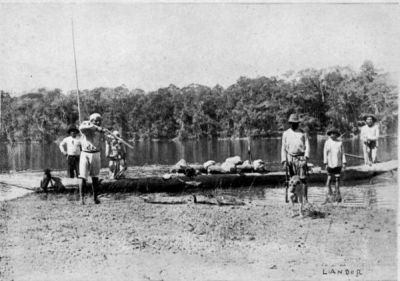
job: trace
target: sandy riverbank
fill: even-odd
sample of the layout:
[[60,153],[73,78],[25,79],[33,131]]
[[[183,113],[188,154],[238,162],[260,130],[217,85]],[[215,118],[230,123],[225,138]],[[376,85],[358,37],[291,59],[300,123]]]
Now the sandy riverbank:
[[[351,200],[356,190],[366,203],[353,207],[349,205],[321,205],[318,197],[310,197],[315,209],[325,214],[324,218],[291,218],[289,207],[282,201],[283,189],[265,190],[264,197],[245,197],[245,206],[224,207],[192,204],[172,205],[157,205],[145,203],[138,195],[115,194],[103,196],[101,205],[95,205],[89,200],[86,206],[79,205],[75,194],[57,195],[32,194],[23,198],[0,203],[0,280],[157,280],[350,280],[395,280],[397,271],[396,222],[397,210],[391,205],[378,206],[364,199],[380,188],[397,197],[397,183],[390,181],[377,184],[343,188],[343,199]],[[310,188],[311,195],[321,193],[321,187]]]
[[[5,201],[24,196],[35,191],[40,190],[40,183],[43,177],[43,171],[23,171],[4,174],[6,173],[0,174],[0,201]],[[127,173],[136,177],[141,177],[158,176],[169,171],[169,166],[165,165],[149,165],[145,166],[135,166],[129,167]],[[59,177],[61,178],[63,184],[68,188],[78,188],[79,180],[75,178],[69,178],[65,169],[60,171],[52,171],[52,176]],[[100,178],[107,179],[109,173],[107,168],[102,168],[100,174]]]

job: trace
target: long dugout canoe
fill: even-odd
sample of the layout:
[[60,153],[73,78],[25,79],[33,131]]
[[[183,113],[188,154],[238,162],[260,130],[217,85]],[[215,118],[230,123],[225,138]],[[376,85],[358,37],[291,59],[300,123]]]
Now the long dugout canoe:
[[[285,172],[271,172],[266,174],[257,173],[235,174],[209,174],[199,175],[189,178],[182,174],[172,174],[167,178],[159,176],[132,178],[128,178],[116,180],[106,180],[102,182],[100,189],[104,192],[140,192],[144,193],[159,192],[181,192],[193,188],[198,188],[205,189],[249,187],[254,186],[281,187],[285,182]],[[396,170],[398,166],[398,160],[374,164],[373,166],[357,166],[349,167],[342,173],[342,177],[347,181],[368,180],[380,174],[391,171]],[[310,172],[308,178],[308,182],[313,183],[322,183],[326,181],[326,170],[315,173]]]

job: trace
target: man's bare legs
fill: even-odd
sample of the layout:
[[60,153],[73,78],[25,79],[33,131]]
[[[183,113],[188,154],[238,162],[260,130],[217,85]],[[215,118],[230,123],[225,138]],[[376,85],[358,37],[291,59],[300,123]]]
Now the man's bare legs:
[[[92,177],[92,187],[94,203],[97,204],[101,203],[97,197],[97,190],[99,185],[99,181],[97,177]],[[86,188],[86,180],[84,179],[80,179],[79,185],[79,189],[81,204],[83,205],[85,204],[84,197],[84,192]]]
[[81,204],[83,205],[85,204],[84,199],[84,193],[86,186],[86,180],[82,178],[80,178],[79,185],[79,191]]
[[92,177],[92,187],[94,203],[97,204],[101,203],[100,202],[98,198],[97,197],[97,190],[99,186],[99,182],[98,177]]

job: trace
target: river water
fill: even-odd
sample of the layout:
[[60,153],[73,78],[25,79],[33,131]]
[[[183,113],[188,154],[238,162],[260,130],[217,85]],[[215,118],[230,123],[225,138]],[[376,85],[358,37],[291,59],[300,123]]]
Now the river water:
[[[185,142],[175,141],[144,141],[134,143],[134,150],[128,149],[127,161],[129,166],[155,165],[159,164],[166,165],[172,165],[181,159],[184,159],[190,163],[203,163],[208,160],[213,160],[221,162],[228,157],[239,155],[244,160],[248,159],[248,139],[230,140],[214,140],[186,141]],[[49,168],[53,170],[61,170],[66,168],[66,158],[61,154],[57,143],[46,143],[33,142],[29,143],[17,143],[13,145],[7,144],[0,145],[0,172],[31,170],[41,170],[45,168]],[[253,160],[258,159],[262,159],[266,162],[270,163],[270,169],[274,170],[279,167],[281,142],[281,138],[270,138],[266,139],[251,139],[251,152]],[[383,161],[393,159],[397,159],[397,137],[384,137],[379,140],[378,160]],[[321,165],[323,149],[325,138],[315,137],[310,138],[311,150],[311,157],[310,162],[316,165]],[[359,138],[345,139],[344,142],[345,152],[356,155],[362,156],[362,150]],[[347,157],[348,165],[356,165],[362,163],[362,159]],[[102,166],[107,167],[107,161],[102,154]]]
[[[134,167],[139,171],[155,168],[147,165],[172,165],[181,159],[185,159],[190,163],[202,163],[210,159],[221,162],[228,157],[237,155],[241,156],[243,160],[248,159],[248,140],[207,140],[182,142],[172,141],[156,141],[136,142],[133,150],[128,150],[128,166],[146,166],[144,167]],[[30,142],[32,143],[3,144],[0,148],[0,169],[3,174],[12,171],[38,171],[48,168],[55,170],[66,170],[66,159],[61,153],[56,142],[50,144]],[[370,206],[371,202],[375,202],[380,206],[394,208],[397,204],[397,196],[393,196],[397,191],[395,183],[379,185],[369,183],[366,188],[353,188],[344,187],[343,194],[345,198],[343,204],[351,206]],[[251,152],[253,159],[262,159],[269,163],[269,170],[281,170],[280,159],[281,138],[271,138],[269,139],[256,139],[251,141]],[[239,196],[243,192],[248,196],[257,198],[266,204],[282,199],[283,189],[272,189],[266,188],[232,190],[232,195]],[[379,141],[378,159],[382,161],[393,159],[397,159],[397,137],[383,137]],[[0,201],[8,200],[23,196],[31,192],[24,189],[0,183]],[[310,139],[311,149],[311,157],[310,162],[316,165],[322,165],[322,152],[325,139],[315,137]],[[359,138],[354,138],[343,141],[346,153],[357,155],[363,155]],[[317,203],[324,198],[324,190],[315,187],[310,192],[312,202]],[[348,157],[348,165],[363,164],[362,159]],[[102,166],[107,167],[107,161],[102,154]],[[390,182],[395,180],[391,177]]]

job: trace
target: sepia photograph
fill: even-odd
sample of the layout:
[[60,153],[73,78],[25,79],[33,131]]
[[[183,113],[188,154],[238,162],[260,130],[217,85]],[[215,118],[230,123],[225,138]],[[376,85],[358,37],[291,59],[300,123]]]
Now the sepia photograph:
[[116,2],[0,2],[0,281],[170,281],[359,280],[398,280],[398,98],[400,31],[398,1],[357,3],[261,1],[202,2],[192,1]]

